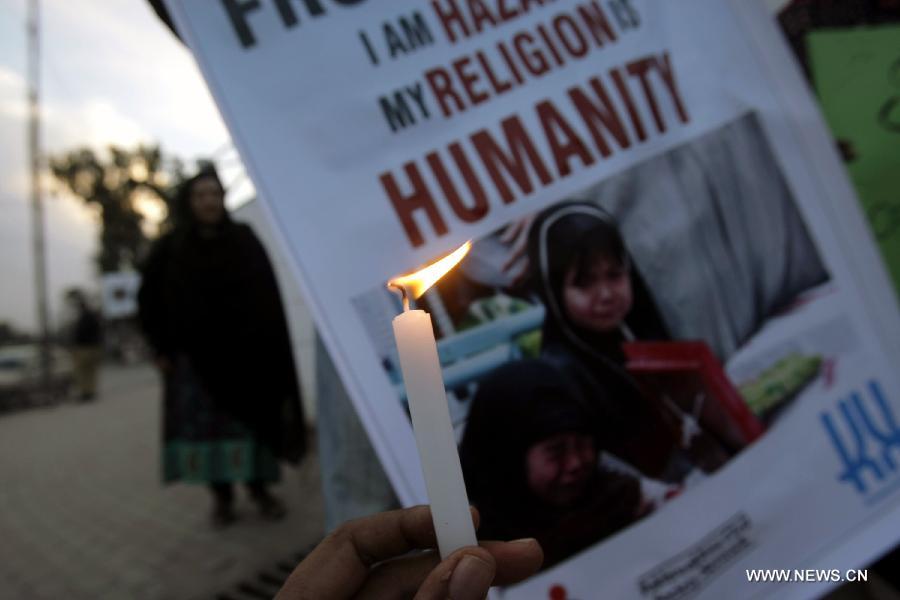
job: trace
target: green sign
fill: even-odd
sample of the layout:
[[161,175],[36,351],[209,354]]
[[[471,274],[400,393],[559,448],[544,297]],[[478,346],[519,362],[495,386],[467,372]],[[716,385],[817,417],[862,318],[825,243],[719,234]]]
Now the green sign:
[[900,26],[814,31],[807,36],[808,54],[815,84],[826,120],[848,160],[848,169],[896,288],[900,292]]

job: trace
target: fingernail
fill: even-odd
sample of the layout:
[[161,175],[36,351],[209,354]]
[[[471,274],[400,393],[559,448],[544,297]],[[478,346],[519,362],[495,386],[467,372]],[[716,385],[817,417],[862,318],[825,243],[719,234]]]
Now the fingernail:
[[518,539],[507,542],[513,544],[533,543],[537,543],[537,540],[534,538],[520,538],[522,539]]
[[494,568],[484,560],[472,555],[466,555],[459,562],[451,575],[449,589],[450,600],[482,600],[488,592],[494,576]]

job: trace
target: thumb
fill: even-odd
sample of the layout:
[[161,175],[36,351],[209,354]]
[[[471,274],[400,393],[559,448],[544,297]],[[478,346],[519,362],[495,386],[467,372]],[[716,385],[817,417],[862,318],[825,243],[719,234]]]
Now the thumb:
[[493,581],[496,571],[496,561],[490,553],[482,548],[473,546],[460,549],[443,561],[429,574],[413,600],[484,600]]

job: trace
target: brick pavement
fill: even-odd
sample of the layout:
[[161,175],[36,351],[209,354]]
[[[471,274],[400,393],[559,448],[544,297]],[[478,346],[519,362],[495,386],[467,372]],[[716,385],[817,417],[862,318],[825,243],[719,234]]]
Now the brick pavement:
[[285,468],[283,482],[272,490],[287,502],[290,512],[285,520],[274,524],[260,519],[244,493],[238,495],[239,522],[220,532],[209,527],[209,495],[203,487],[180,484],[162,487],[159,476],[160,432],[159,382],[151,367],[107,367],[102,374],[100,399],[90,404],[69,403],[0,416],[0,598],[170,599],[263,597],[270,594],[288,567],[296,562],[296,554],[314,544],[322,535],[323,511],[315,456],[308,458],[299,469]]

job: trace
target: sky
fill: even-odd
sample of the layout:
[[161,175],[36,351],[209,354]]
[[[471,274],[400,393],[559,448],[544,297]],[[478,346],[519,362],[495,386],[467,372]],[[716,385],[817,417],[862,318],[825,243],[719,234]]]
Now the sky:
[[[133,147],[139,143],[160,143],[164,151],[189,161],[218,152],[223,161],[225,184],[240,180],[228,199],[231,206],[252,195],[252,185],[246,180],[223,123],[191,55],[165,27],[144,0],[41,0],[41,40],[42,152],[49,157],[84,145],[100,150],[111,144]],[[22,329],[31,330],[35,323],[26,108],[26,0],[3,0],[0,4],[0,212],[0,322],[7,321]],[[47,248],[48,280],[53,319],[58,326],[62,291],[76,284],[94,290],[100,289],[92,259],[96,251],[97,216],[47,178],[43,186]]]

